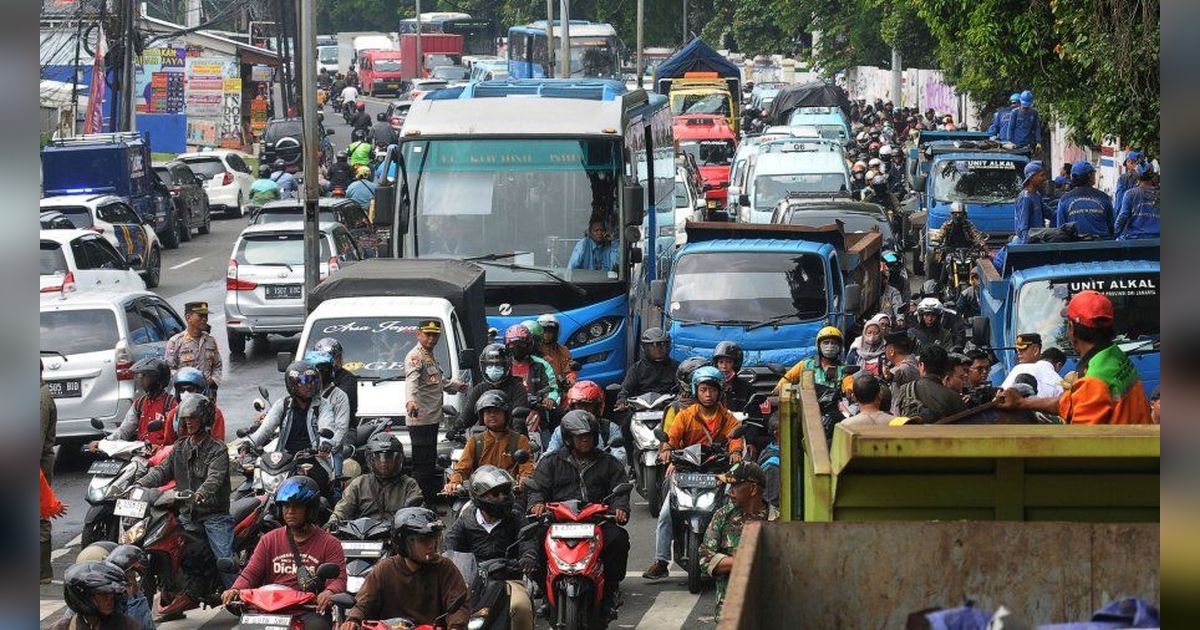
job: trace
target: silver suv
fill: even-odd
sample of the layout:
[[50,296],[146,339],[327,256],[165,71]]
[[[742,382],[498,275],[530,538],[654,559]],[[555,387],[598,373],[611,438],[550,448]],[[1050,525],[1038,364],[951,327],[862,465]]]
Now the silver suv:
[[[248,226],[237,238],[228,267],[224,308],[230,353],[244,353],[248,334],[264,341],[269,333],[292,335],[303,330],[306,314],[303,291],[304,271],[303,238],[303,222],[291,221]],[[354,263],[362,259],[361,251],[349,231],[341,223],[321,222],[320,278],[324,279],[332,268]]]
[[[70,295],[66,298],[42,301],[40,307],[40,339],[43,369],[42,376],[55,400],[58,413],[57,438],[60,443],[81,441],[106,434],[122,420],[135,395],[132,365],[142,358],[163,355],[167,339],[184,329],[183,320],[165,300],[150,291],[139,290],[126,292],[91,291]],[[97,429],[91,425],[93,419],[103,422],[108,430]]]

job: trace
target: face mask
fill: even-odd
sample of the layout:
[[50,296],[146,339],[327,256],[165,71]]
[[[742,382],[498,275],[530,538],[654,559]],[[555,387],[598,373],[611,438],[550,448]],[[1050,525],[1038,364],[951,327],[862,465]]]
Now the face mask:
[[835,341],[823,341],[820,345],[820,352],[823,357],[829,359],[833,359],[839,356],[840,352],[840,345]]
[[870,346],[874,346],[878,342],[879,338],[879,334],[864,334],[864,342]]
[[498,381],[505,375],[506,371],[503,366],[486,366],[485,371],[485,375],[489,381]]

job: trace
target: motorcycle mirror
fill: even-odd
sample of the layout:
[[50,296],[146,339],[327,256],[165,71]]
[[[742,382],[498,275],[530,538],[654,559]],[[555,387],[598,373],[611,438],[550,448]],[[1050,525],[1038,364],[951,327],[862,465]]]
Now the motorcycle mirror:
[[270,396],[268,390],[262,385],[258,385],[257,389],[261,397],[265,400],[269,400]]
[[447,416],[453,417],[457,417],[459,414],[458,410],[452,405],[443,405],[442,409],[443,413]]
[[423,495],[417,494],[408,499],[403,507],[422,507],[424,504],[424,500]]
[[784,375],[788,370],[781,364],[774,362],[770,362],[765,365],[771,372],[777,375]]
[[629,494],[633,489],[633,484],[629,482],[624,482],[620,484],[613,488],[612,496],[619,496]]
[[617,436],[612,438],[608,443],[609,448],[615,449],[616,448],[622,448],[625,446],[625,442],[623,436]]
[[355,446],[348,444],[344,445],[342,450],[343,454],[343,459],[346,460],[352,459],[356,451]]
[[97,430],[103,430],[104,426],[103,422],[97,418],[90,418],[90,426]]
[[861,366],[857,365],[847,365],[844,369],[844,374],[848,376],[855,374],[861,370]]
[[666,442],[670,439],[667,433],[660,428],[654,430],[654,436],[662,442]]
[[156,420],[148,423],[147,428],[148,431],[153,432],[161,431],[165,425],[163,421],[159,420]]
[[517,449],[512,455],[513,461],[519,465],[522,465],[526,463],[530,460],[530,454],[526,450],[522,449]]
[[439,468],[445,469],[450,467],[452,463],[449,454],[438,454],[437,461]]
[[237,566],[235,561],[231,558],[221,558],[217,560],[216,566],[219,572],[224,573],[237,573]]
[[619,392],[621,388],[621,384],[617,383],[611,383],[605,387],[606,392]]
[[337,578],[341,570],[339,566],[333,563],[324,563],[319,565],[316,571],[316,577],[325,580],[329,580]]
[[744,368],[737,373],[736,378],[741,381],[751,384],[753,384],[756,379],[756,374],[753,369]]
[[252,404],[253,407],[256,412],[266,412],[267,408],[266,402],[262,399],[255,399]]
[[334,436],[334,432],[328,428],[324,428],[319,431],[319,436],[323,438],[330,439]]
[[513,408],[512,415],[514,418],[525,419],[532,411],[527,407],[521,406]]

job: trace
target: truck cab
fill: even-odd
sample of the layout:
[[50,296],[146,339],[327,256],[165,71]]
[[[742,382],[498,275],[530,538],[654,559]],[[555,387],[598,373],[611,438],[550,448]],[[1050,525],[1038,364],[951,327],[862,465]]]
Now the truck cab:
[[824,197],[835,196],[850,190],[849,173],[840,144],[823,139],[811,138],[807,139],[786,139],[767,142],[760,146],[757,155],[752,158],[745,179],[743,190],[738,199],[738,220],[749,223],[769,223],[776,206],[785,197],[810,194]]
[[401,67],[401,52],[396,50],[369,50],[362,53],[359,59],[359,80],[362,91],[366,94],[371,96],[382,93],[397,94],[401,92],[403,87],[403,81]]
[[1094,290],[1105,294],[1113,303],[1117,336],[1115,342],[1130,357],[1149,395],[1160,381],[1160,259],[1159,240],[1136,241],[1097,241],[1068,243],[1009,245],[1004,269],[998,271],[987,259],[981,259],[976,267],[982,281],[980,296],[981,315],[972,320],[972,337],[977,345],[994,348],[999,360],[993,367],[991,381],[998,385],[1017,362],[1013,347],[1017,334],[1031,332],[1040,333],[1044,348],[1057,347],[1069,357],[1063,373],[1074,369],[1078,358],[1070,343],[1063,313],[1071,296],[1083,290]]
[[723,117],[709,114],[693,114],[674,117],[673,134],[676,142],[677,152],[686,153],[694,159],[703,181],[704,198],[714,201],[720,206],[724,203],[730,179],[730,171],[737,144],[736,135]]
[[718,77],[716,73],[702,72],[689,72],[682,78],[671,80],[668,95],[673,117],[689,114],[712,114],[724,117],[736,135],[740,130],[740,94],[731,91],[729,81]]

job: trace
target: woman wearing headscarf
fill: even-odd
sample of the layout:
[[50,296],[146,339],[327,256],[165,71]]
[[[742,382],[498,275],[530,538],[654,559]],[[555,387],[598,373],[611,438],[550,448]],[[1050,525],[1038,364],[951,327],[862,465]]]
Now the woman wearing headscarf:
[[882,312],[872,317],[864,326],[862,334],[855,338],[850,347],[847,356],[847,364],[857,365],[871,373],[878,376],[880,372],[880,361],[883,355],[884,345],[884,322],[888,316]]

